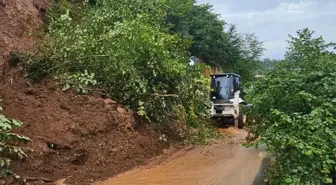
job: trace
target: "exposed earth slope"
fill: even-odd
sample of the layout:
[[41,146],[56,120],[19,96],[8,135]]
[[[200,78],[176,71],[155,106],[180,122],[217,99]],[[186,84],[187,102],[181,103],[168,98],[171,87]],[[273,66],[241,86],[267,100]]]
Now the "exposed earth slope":
[[46,10],[50,3],[50,0],[0,0],[0,62],[0,72],[3,70],[5,62],[9,59],[10,52],[15,51],[27,51],[32,50],[36,42],[43,33],[44,25],[43,27],[43,22],[45,15]]
[[[24,126],[15,132],[30,137],[33,141],[25,147],[29,151],[30,159],[14,165],[16,172],[24,177],[40,179],[42,177],[54,181],[63,178],[68,178],[69,184],[85,184],[94,180],[107,178],[138,165],[145,164],[153,157],[161,154],[166,145],[160,142],[158,134],[151,128],[140,123],[136,120],[131,112],[129,112],[120,105],[110,100],[105,100],[99,97],[80,95],[73,93],[64,93],[52,80],[47,79],[38,84],[33,84],[22,76],[18,71],[17,75],[7,83],[1,82],[0,96],[3,101],[1,104],[4,109],[4,113],[7,117],[17,119],[24,122]],[[37,184],[43,182],[39,180]]]

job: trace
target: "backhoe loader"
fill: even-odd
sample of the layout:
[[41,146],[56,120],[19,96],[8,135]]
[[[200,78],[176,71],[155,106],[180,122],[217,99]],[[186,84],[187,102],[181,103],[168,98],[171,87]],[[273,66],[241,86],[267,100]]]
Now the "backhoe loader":
[[244,93],[242,89],[241,76],[237,74],[233,73],[223,73],[219,74],[211,75],[211,90],[210,94],[211,104],[211,108],[210,113],[212,118],[228,126],[233,125],[239,128],[243,128],[246,121],[246,117],[243,113],[242,106],[247,104],[244,99]]
[[[216,68],[210,69],[210,71],[205,71],[205,73],[211,77],[211,90],[210,95],[211,105],[210,114],[211,118],[224,125],[229,126],[233,125],[239,128],[243,128],[246,121],[246,117],[243,113],[242,106],[244,105],[248,107],[253,105],[247,105],[244,99],[244,93],[242,88],[241,77],[240,75],[233,73],[221,73],[221,70],[217,65]],[[197,58],[198,57],[191,56],[188,65],[196,65],[204,62]],[[209,72],[212,74],[207,74]]]

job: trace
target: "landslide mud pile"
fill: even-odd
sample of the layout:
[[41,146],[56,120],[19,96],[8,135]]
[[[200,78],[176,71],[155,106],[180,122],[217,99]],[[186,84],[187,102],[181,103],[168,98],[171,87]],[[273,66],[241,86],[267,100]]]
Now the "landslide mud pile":
[[[120,105],[112,101],[107,101],[99,97],[87,96],[80,96],[73,93],[66,93],[60,90],[59,86],[51,79],[47,79],[38,84],[34,84],[24,77],[21,70],[16,69],[9,69],[9,65],[4,65],[9,58],[10,52],[15,51],[32,52],[35,44],[44,33],[44,24],[45,12],[52,0],[0,0],[0,93],[1,105],[4,109],[4,113],[7,117],[17,119],[24,122],[24,127],[15,131],[34,140],[25,147],[31,159],[20,162],[14,162],[13,167],[18,174],[28,179],[29,184],[54,184],[51,181],[67,178],[66,184],[87,184],[94,181],[108,178],[139,165],[145,164],[155,156],[161,154],[165,145],[160,142],[158,134],[152,129],[137,122],[132,113],[127,111]],[[0,178],[0,185],[4,182]]]
[[10,52],[15,51],[26,51],[31,50],[38,39],[43,33],[43,19],[44,19],[46,10],[51,1],[52,0],[0,0],[0,62],[0,74],[4,67],[5,62],[8,60]]
[[59,89],[59,86],[51,80],[45,80],[38,84],[33,84],[19,72],[15,72],[16,76],[7,77],[7,81],[2,80],[0,86],[0,96],[2,100],[1,104],[4,109],[4,113],[7,117],[17,119],[24,122],[24,127],[15,132],[30,137],[33,141],[24,147],[29,150],[30,159],[20,162],[14,163],[14,168],[17,173],[30,180],[29,184],[43,184],[50,180],[55,181],[63,178],[67,178],[66,184],[87,184],[94,181],[108,178],[139,165],[145,164],[152,158],[162,153],[165,145],[160,142],[158,134],[152,129],[137,122],[132,113],[127,111],[120,105],[115,102],[97,97],[81,95],[77,95],[74,93],[66,93]]

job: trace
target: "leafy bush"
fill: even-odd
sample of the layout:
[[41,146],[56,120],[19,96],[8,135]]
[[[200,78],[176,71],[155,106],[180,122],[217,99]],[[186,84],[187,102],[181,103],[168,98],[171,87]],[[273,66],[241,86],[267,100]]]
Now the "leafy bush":
[[76,90],[78,93],[87,94],[90,86],[93,86],[97,84],[97,82],[94,78],[94,73],[88,74],[87,70],[85,70],[84,73],[79,73],[71,74],[65,73],[56,78],[59,79],[61,84],[63,87],[63,89],[61,90],[65,91],[71,88]]
[[[11,130],[22,126],[23,123],[16,120],[12,120],[7,118],[2,114],[0,112],[0,177],[6,177],[4,176],[14,175],[16,179],[17,178],[21,178],[20,177],[16,175],[10,170],[11,162],[11,158],[20,158],[18,159],[26,158],[28,157],[22,149],[16,144],[21,143],[25,143],[31,141],[29,138],[12,133],[11,134]],[[0,106],[0,111],[2,111],[2,109]]]
[[279,64],[271,73],[264,78],[254,83],[251,91],[249,97],[253,104],[250,114],[256,121],[250,124],[250,130],[254,140],[259,138],[256,145],[262,144],[266,144],[269,150],[276,158],[268,173],[268,183],[276,185],[291,184],[313,184],[317,185],[324,184],[331,184],[336,170],[336,88],[336,54],[331,52],[330,47],[333,43],[325,43],[322,37],[317,38],[313,38],[313,32],[307,29],[298,31],[298,37],[294,37],[290,36],[289,46],[289,50],[286,55],[286,59]]

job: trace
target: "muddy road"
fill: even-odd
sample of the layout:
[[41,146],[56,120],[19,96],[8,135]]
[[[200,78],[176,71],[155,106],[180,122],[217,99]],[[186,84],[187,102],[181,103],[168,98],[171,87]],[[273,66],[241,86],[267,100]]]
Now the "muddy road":
[[153,164],[130,171],[108,180],[104,182],[96,183],[98,185],[262,185],[262,180],[260,174],[263,160],[266,159],[266,154],[264,151],[256,150],[252,148],[245,148],[241,145],[246,137],[246,131],[231,129],[222,129],[221,132],[226,136],[222,139],[216,141],[211,145],[203,147],[197,147],[189,150],[179,151],[175,153],[164,162],[160,164]]

